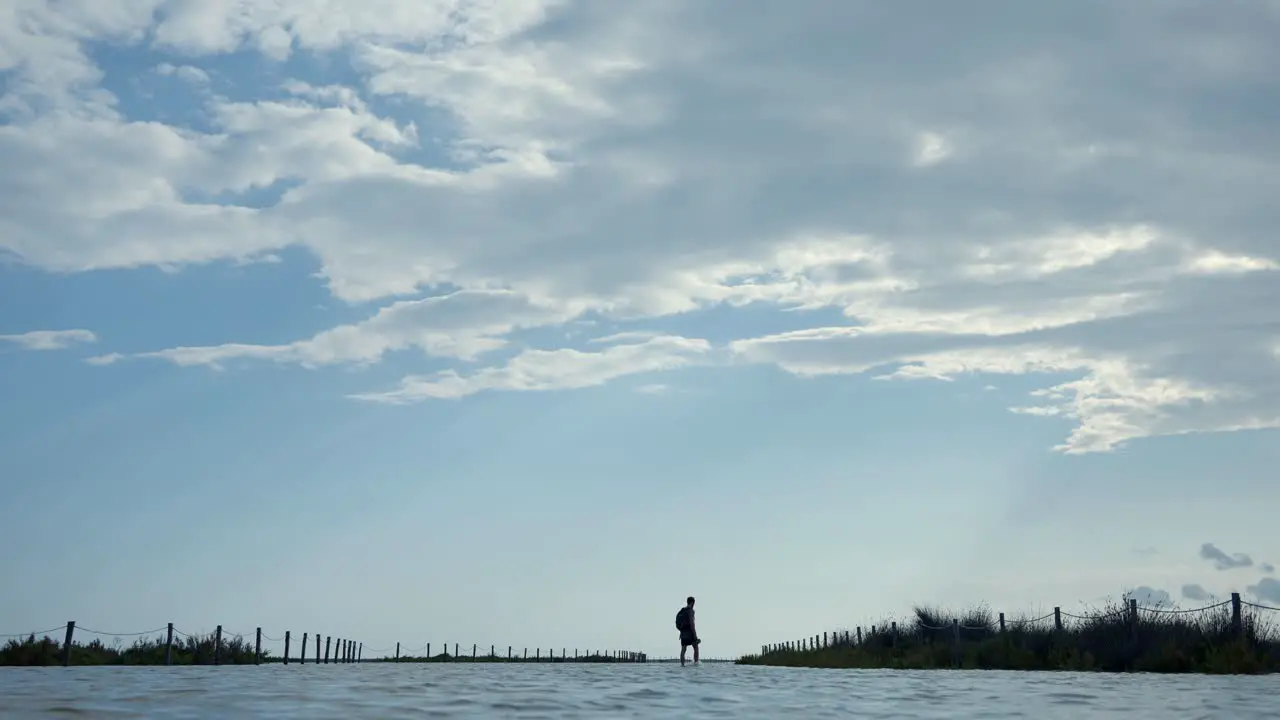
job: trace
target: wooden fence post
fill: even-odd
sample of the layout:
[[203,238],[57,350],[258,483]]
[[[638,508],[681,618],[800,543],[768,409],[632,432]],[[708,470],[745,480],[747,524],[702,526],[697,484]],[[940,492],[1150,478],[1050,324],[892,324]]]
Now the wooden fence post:
[[861,626],[856,627],[857,644],[862,646],[863,640],[863,636]]
[[431,644],[427,642],[426,647],[426,653],[427,659],[431,659],[430,647],[431,649]]
[[477,655],[477,645],[473,643],[473,651],[472,658],[474,661]]
[[302,640],[300,644],[300,652],[299,663],[305,665],[305,655],[308,645],[308,641],[309,633],[304,632]]
[[284,645],[283,664],[286,665],[289,663],[291,631],[286,631],[284,639]]
[[167,626],[167,634],[165,658],[166,658],[165,664],[168,666],[172,664],[172,648],[174,627],[172,622],[169,622]]
[[459,655],[459,644],[455,642],[455,651],[453,655],[454,659],[455,658]]
[[508,660],[512,659],[512,646],[508,646]]
[[316,633],[314,637],[315,641],[315,655],[314,664],[320,664],[321,639],[320,634]]
[[523,660],[527,661],[527,647],[525,647],[523,653]]
[[261,642],[262,632],[259,626],[256,630],[255,655],[255,665],[260,665],[261,657]]
[[1231,594],[1231,623],[1233,633],[1238,637],[1243,636],[1242,609],[1241,596],[1237,591]]
[[957,618],[953,618],[953,650],[956,666],[959,667],[961,658],[960,641],[960,628]]
[[535,649],[535,660],[536,662],[540,662],[540,647]]
[[1055,629],[1057,632],[1061,632],[1063,628],[1062,623],[1060,607],[1055,605],[1054,612]]
[[1006,627],[1005,614],[1001,611],[999,614],[999,628],[1001,633],[1004,633],[1006,631]]
[[66,667],[70,666],[71,651],[75,626],[75,621],[67,621],[66,628],[63,651],[63,666]]
[[395,659],[398,663],[400,656],[400,643],[398,642],[396,644]]
[[357,662],[362,662],[362,641],[359,645],[357,652]]
[[215,632],[214,657],[214,665],[220,665],[221,649],[222,625],[217,625]]
[[325,639],[324,650],[323,663],[328,665],[329,661],[331,642],[331,636],[326,636]]

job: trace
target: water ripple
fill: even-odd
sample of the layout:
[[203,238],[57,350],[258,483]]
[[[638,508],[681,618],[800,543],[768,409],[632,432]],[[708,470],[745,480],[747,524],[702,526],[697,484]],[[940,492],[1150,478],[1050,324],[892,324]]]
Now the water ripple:
[[582,665],[365,664],[328,666],[0,668],[0,718],[358,718],[843,718],[854,716],[887,720],[907,718],[991,719],[1120,718],[1280,719],[1274,698],[1280,695],[1280,677],[1233,677],[944,671],[840,671],[710,665],[685,668],[670,664]]

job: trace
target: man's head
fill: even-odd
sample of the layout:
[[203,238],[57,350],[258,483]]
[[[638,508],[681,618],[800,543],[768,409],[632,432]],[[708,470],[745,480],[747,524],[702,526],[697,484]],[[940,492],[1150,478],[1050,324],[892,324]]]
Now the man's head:
[[695,598],[692,596],[688,596],[686,602],[687,606],[691,608],[694,606],[695,602]]

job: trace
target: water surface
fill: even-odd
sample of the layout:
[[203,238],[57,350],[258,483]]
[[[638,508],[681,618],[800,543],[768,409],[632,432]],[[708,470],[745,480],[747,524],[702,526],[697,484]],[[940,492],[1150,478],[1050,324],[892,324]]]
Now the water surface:
[[873,671],[823,670],[653,663],[649,664],[398,664],[316,665],[297,666],[0,668],[0,718],[82,717],[93,718],[705,718],[946,718],[959,719],[1026,718],[1225,719],[1280,718],[1280,676],[1244,677],[954,671]]

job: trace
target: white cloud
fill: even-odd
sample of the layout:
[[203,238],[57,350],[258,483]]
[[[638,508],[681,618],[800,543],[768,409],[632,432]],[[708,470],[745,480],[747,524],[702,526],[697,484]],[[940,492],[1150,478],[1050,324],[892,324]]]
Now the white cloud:
[[526,391],[575,389],[601,385],[610,380],[632,374],[668,371],[702,361],[712,348],[705,340],[671,336],[663,336],[636,343],[615,345],[599,352],[584,352],[571,349],[549,350],[526,350],[500,367],[490,367],[465,376],[449,370],[429,377],[406,377],[395,391],[356,394],[355,399],[392,404],[403,404],[428,399],[456,399],[488,390]]
[[[621,322],[697,312],[711,306],[837,310],[802,331],[755,336],[740,323],[730,346],[739,361],[773,363],[798,374],[864,373],[897,381],[975,373],[1044,375],[1044,388],[1014,411],[1073,422],[1062,451],[1100,451],[1146,436],[1280,426],[1280,370],[1273,308],[1280,306],[1280,256],[1272,231],[1280,219],[1280,147],[1256,98],[1278,91],[1280,17],[1261,4],[1223,8],[1209,28],[1181,5],[1056,2],[1003,11],[999,28],[970,8],[931,7],[927,24],[905,6],[844,0],[768,5],[748,14],[729,1],[620,3],[488,0],[275,0],[154,0],[135,4],[14,2],[0,11],[0,72],[8,72],[0,110],[0,184],[20,191],[0,194],[0,249],[35,267],[64,272],[266,258],[289,246],[311,252],[331,293],[341,301],[383,303],[369,319],[280,345],[227,344],[141,353],[185,364],[216,365],[240,358],[307,365],[375,362],[396,349],[479,362],[517,330],[601,317]],[[103,88],[87,44],[104,40],[152,47],[182,57],[193,71],[209,55],[247,49],[277,59],[302,49],[353,67],[357,83],[297,77],[278,90],[238,77],[237,100],[209,97],[207,125],[195,128],[132,120]],[[402,402],[498,388],[574,387],[609,375],[611,347],[599,354],[542,349],[475,372],[406,380],[400,390],[365,397]],[[207,204],[205,198],[289,185],[280,202],[263,208]],[[528,366],[545,357],[568,358],[583,380]],[[452,299],[411,299],[444,287]]]
[[26,350],[41,351],[63,350],[78,344],[92,343],[97,342],[98,338],[92,331],[80,329],[70,330],[48,330],[32,331],[20,334],[0,334],[0,342],[7,342],[15,344]]
[[[297,364],[310,367],[347,363],[364,364],[377,362],[388,352],[414,348],[433,356],[473,360],[484,353],[502,348],[507,343],[503,336],[515,329],[562,323],[572,319],[575,310],[561,305],[542,305],[507,291],[461,291],[420,300],[401,301],[384,307],[367,320],[326,330],[308,339],[281,345],[230,344],[201,347],[181,347],[137,354],[132,357],[164,359],[183,366],[204,365],[219,367],[231,360],[248,359]],[[97,364],[109,364],[125,359],[125,355],[115,354],[95,358]]]
[[157,65],[155,69],[157,73],[163,76],[173,76],[194,85],[207,85],[210,81],[210,77],[205,71],[197,67],[188,65],[176,65],[165,62]]

